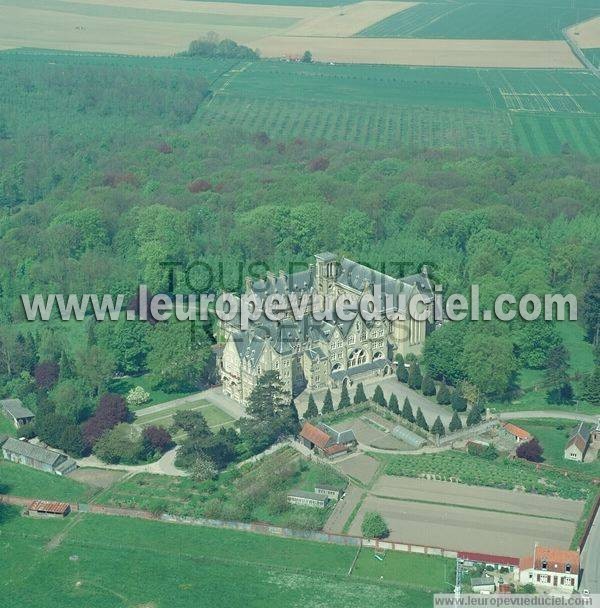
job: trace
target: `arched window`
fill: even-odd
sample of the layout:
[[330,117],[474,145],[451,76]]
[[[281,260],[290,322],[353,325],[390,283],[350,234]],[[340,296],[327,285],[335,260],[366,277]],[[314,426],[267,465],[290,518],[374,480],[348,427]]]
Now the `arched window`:
[[354,349],[350,355],[348,362],[348,367],[352,367],[366,363],[367,359],[367,353],[362,349]]
[[373,355],[373,360],[376,360],[384,358],[384,356],[382,352],[378,351]]
[[335,371],[341,370],[342,369],[342,365],[339,363],[337,363],[332,366],[332,372]]

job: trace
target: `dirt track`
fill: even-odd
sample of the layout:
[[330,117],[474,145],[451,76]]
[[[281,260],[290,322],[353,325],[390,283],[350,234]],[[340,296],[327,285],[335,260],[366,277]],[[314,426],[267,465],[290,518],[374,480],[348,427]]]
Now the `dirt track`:
[[362,38],[298,37],[277,35],[268,37],[255,43],[264,58],[278,58],[288,55],[301,55],[307,48],[311,51],[315,60],[323,62],[352,63],[470,67],[541,68],[582,68],[581,64],[564,41],[469,40]]
[[577,522],[583,513],[584,502],[546,496],[541,496],[520,492],[490,488],[470,486],[449,482],[382,475],[373,486],[371,492],[379,496],[412,500],[436,502],[442,502],[452,505],[458,505],[530,515],[542,514],[547,517],[552,517]]
[[405,543],[441,547],[458,550],[466,550],[491,553],[518,557],[522,555],[530,554],[535,543],[563,548],[568,548],[575,529],[575,523],[526,516],[484,511],[479,511],[475,509],[399,501],[368,496],[351,526],[349,534],[360,535],[360,528],[364,514],[368,511],[377,511],[384,517],[390,529],[390,539]]

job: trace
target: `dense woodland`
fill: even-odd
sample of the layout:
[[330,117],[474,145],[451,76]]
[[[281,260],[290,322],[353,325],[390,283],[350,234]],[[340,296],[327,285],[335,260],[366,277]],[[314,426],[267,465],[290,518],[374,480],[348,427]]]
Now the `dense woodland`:
[[[179,263],[176,292],[240,290],[245,274],[308,264],[316,251],[331,250],[397,276],[418,271],[424,263],[447,292],[467,292],[471,282],[481,286],[483,308],[499,293],[573,292],[578,296],[580,319],[589,341],[598,346],[600,230],[600,164],[571,155],[544,159],[501,153],[477,156],[461,150],[367,150],[302,139],[274,142],[264,133],[242,133],[230,130],[211,131],[193,120],[198,107],[210,93],[210,77],[203,77],[201,59],[197,70],[179,69],[166,62],[112,66],[99,61],[77,64],[69,59],[30,63],[25,55],[0,61],[0,297],[0,396],[21,397],[27,404],[59,418],[50,421],[56,435],[48,438],[74,452],[83,452],[98,433],[93,424],[113,426],[130,415],[109,396],[114,374],[150,374],[153,386],[166,392],[191,391],[211,381],[211,327],[198,328],[191,351],[188,328],[169,322],[24,323],[20,293],[124,293],[130,300],[141,282],[155,293],[170,289],[165,262]],[[573,393],[573,375],[561,335],[554,323],[492,322],[449,324],[430,336],[422,364],[431,377],[486,399],[502,400],[518,392],[523,369],[543,370],[549,400],[567,405],[577,398],[599,403],[598,370]],[[109,422],[99,422],[97,404],[103,400]],[[216,270],[210,278],[194,263],[206,262]],[[64,428],[70,429],[70,441],[63,440]]]

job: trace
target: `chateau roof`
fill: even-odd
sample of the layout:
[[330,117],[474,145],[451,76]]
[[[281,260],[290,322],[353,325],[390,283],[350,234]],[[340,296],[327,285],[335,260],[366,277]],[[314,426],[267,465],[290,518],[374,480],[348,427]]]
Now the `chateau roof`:
[[392,365],[387,358],[381,358],[373,361],[345,369],[336,370],[331,372],[330,375],[334,380],[341,380],[346,377],[352,377],[367,372],[375,370],[382,369],[386,366]]

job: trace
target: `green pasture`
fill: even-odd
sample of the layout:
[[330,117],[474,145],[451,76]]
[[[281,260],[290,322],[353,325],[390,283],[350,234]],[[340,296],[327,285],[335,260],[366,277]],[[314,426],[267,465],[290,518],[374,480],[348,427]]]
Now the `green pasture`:
[[[47,606],[111,608],[149,607],[156,608],[195,608],[199,605],[258,607],[275,604],[282,607],[315,606],[326,596],[328,606],[343,608],[349,604],[359,607],[379,606],[399,608],[425,608],[431,605],[431,595],[410,582],[404,584],[405,575],[400,571],[386,581],[366,571],[360,576],[347,577],[347,572],[356,552],[355,548],[295,540],[268,537],[255,534],[122,518],[87,515],[64,521],[33,520],[22,518],[11,508],[0,522],[0,537],[4,549],[10,557],[0,580],[0,592],[14,604],[27,608],[43,608]],[[61,540],[56,548],[47,548],[52,538]]]

